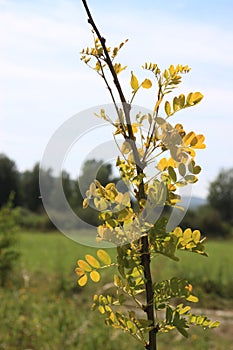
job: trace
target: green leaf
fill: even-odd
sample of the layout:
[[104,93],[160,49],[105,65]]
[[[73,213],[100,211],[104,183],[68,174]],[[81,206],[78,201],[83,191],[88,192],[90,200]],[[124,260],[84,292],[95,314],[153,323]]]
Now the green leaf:
[[197,175],[198,174],[201,172],[201,167],[197,165],[197,167],[196,165],[193,169],[193,174]]
[[127,324],[127,329],[131,332],[129,333],[135,334],[137,329],[136,326],[132,321],[129,320],[125,323]]
[[186,173],[186,168],[185,164],[181,163],[180,163],[178,167],[178,170],[181,176],[184,177]]
[[176,182],[177,180],[177,176],[175,171],[173,167],[169,166],[168,169],[168,171],[169,175],[173,182]]
[[160,117],[157,117],[156,116],[155,121],[160,125],[166,124],[166,120],[165,119]]
[[193,175],[186,175],[185,178],[186,181],[190,183],[194,183],[198,181],[197,177]]
[[166,314],[166,322],[167,324],[171,324],[172,320],[173,313],[171,308],[168,306],[167,305]]
[[188,334],[186,330],[184,328],[180,327],[176,327],[180,334],[181,333],[184,337],[188,338]]

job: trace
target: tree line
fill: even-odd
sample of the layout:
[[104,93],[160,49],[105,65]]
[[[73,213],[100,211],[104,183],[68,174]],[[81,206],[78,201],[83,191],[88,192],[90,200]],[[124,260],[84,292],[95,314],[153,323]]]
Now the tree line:
[[[18,170],[15,162],[4,154],[0,154],[0,208],[8,202],[10,194],[14,193],[13,203],[13,207],[17,208],[23,225],[29,216],[29,212],[35,216],[31,215],[28,226],[33,225],[32,221],[34,220],[34,226],[41,226],[39,216],[41,216],[45,220],[45,214],[41,197],[39,183],[39,174],[40,168],[39,163],[36,163],[32,169],[21,172]],[[63,187],[66,198],[72,208],[83,220],[95,225],[98,225],[98,212],[91,208],[84,212],[82,206],[83,200],[83,195],[92,181],[92,174],[96,174],[97,179],[104,185],[110,182],[110,181],[116,183],[118,179],[113,177],[112,164],[106,164],[101,160],[90,159],[86,161],[82,168],[81,174],[78,179],[73,180],[67,171],[63,171],[61,175],[62,179]],[[56,188],[56,184],[57,178],[52,173],[50,169],[44,172],[43,170],[46,181],[47,190],[51,199],[56,205],[56,197],[57,193]],[[79,186],[80,182],[82,185],[82,194]],[[46,219],[46,225],[49,226]]]
[[[197,225],[207,234],[215,236],[228,236],[232,234],[233,218],[233,168],[228,170],[221,170],[215,180],[210,183],[208,195],[208,204],[200,207],[195,210],[189,210],[186,215],[181,224],[182,228],[189,227],[194,227]],[[11,193],[14,193],[13,206],[25,209],[22,216],[28,216],[28,212],[40,215],[45,215],[40,195],[39,180],[39,163],[36,163],[32,169],[20,173],[15,162],[4,154],[0,154],[0,208],[7,203]],[[113,172],[112,165],[101,160],[92,159],[85,162],[82,168],[80,178],[73,180],[68,172],[62,171],[62,179],[64,192],[69,203],[74,211],[84,220],[94,225],[98,225],[98,212],[91,208],[84,210],[82,209],[83,197],[79,185],[81,182],[84,193],[93,179],[92,174],[96,173],[99,181],[104,186],[110,182],[118,183],[119,178],[114,177]],[[55,191],[50,195],[56,202],[56,191],[54,186],[56,179],[52,174],[51,170],[47,170],[45,174],[48,185],[48,191]],[[34,216],[35,227],[38,224]]]

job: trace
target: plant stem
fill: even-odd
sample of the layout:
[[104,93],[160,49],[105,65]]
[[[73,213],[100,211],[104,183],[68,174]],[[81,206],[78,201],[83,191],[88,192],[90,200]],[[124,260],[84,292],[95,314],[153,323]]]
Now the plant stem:
[[[135,137],[132,128],[130,116],[131,104],[127,103],[118,78],[113,65],[106,46],[106,42],[105,38],[101,35],[94,21],[88,6],[86,0],[82,0],[85,9],[88,17],[88,20],[101,43],[105,56],[105,61],[112,75],[114,83],[119,95],[121,101],[125,116],[127,127],[128,134],[123,137],[129,141],[132,149],[136,166],[137,175],[143,175],[143,166],[141,161],[139,155],[135,141]],[[156,350],[156,337],[157,329],[155,324],[154,305],[154,296],[151,272],[150,266],[151,258],[150,260],[149,241],[148,236],[144,236],[140,239],[142,244],[141,253],[141,261],[144,271],[145,282],[146,292],[146,305],[144,310],[147,315],[147,319],[151,321],[152,330],[150,330],[149,335],[149,343],[144,347],[148,350]],[[138,202],[141,199],[146,199],[143,179],[139,185]],[[115,102],[115,99],[112,100]]]

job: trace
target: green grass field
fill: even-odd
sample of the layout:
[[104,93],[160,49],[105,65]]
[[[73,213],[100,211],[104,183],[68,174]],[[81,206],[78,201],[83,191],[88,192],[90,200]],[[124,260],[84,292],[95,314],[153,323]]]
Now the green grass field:
[[[77,286],[74,270],[77,259],[83,258],[87,252],[94,254],[96,249],[80,245],[57,233],[24,233],[20,232],[17,246],[21,254],[16,271],[7,287],[0,289],[1,306],[0,311],[0,350],[23,350],[27,349],[44,350],[83,350],[99,350],[103,348],[107,350],[129,349],[140,350],[141,346],[131,337],[104,325],[104,321],[99,313],[90,311],[92,296],[96,291],[100,292],[102,287],[112,280],[113,271],[105,272],[101,282],[97,284],[88,283],[83,289]],[[196,306],[200,308],[217,309],[233,309],[233,283],[231,269],[233,262],[233,246],[232,241],[211,241],[207,243],[208,258],[185,253],[179,255],[181,260],[178,264],[163,257],[153,259],[153,275],[156,280],[178,276],[188,278],[193,285],[196,292],[202,301]],[[230,349],[233,340],[230,331],[233,322],[232,318],[225,319],[222,316],[223,322],[219,329],[208,331],[203,331],[199,329],[192,330],[188,340],[182,338],[176,332],[158,337],[159,350],[169,348],[183,350],[183,349],[198,350],[212,349],[217,350]],[[114,257],[114,250],[110,250],[110,254]],[[80,234],[87,235],[86,231]]]

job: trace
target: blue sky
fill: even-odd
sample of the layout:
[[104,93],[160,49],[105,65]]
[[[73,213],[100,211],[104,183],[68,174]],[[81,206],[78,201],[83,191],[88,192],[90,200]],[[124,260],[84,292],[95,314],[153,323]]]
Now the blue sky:
[[[79,60],[79,50],[91,44],[91,34],[81,2],[72,0],[43,1],[0,0],[0,153],[4,153],[16,161],[19,170],[31,169],[35,162],[41,159],[45,148],[50,138],[58,127],[74,114],[93,106],[111,102],[102,81]],[[207,2],[190,0],[138,1],[105,1],[89,0],[89,4],[96,20],[111,46],[127,38],[130,39],[118,59],[130,67],[121,76],[123,87],[129,92],[130,71],[133,70],[138,76],[142,76],[141,65],[146,61],[152,61],[164,68],[168,65],[180,63],[190,65],[192,69],[191,73],[185,77],[183,87],[180,92],[201,91],[205,96],[203,102],[188,112],[177,114],[176,122],[182,122],[186,128],[206,135],[207,150],[200,152],[198,159],[203,168],[199,183],[194,186],[193,194],[205,197],[209,182],[215,178],[220,168],[233,166],[232,158],[233,140],[233,85],[233,2],[229,0]],[[149,94],[136,98],[135,103],[150,109],[153,105],[153,96]],[[69,163],[68,171],[74,171]],[[76,165],[81,166],[77,160]]]

